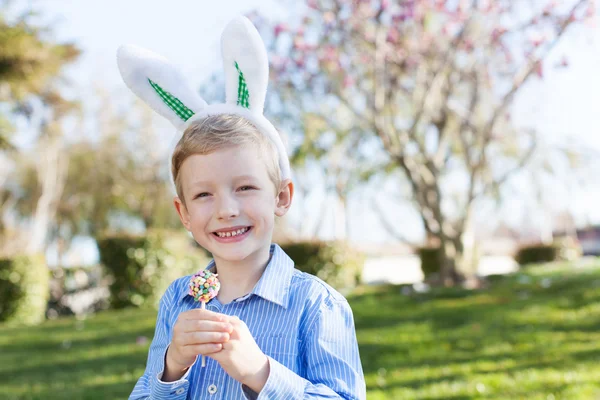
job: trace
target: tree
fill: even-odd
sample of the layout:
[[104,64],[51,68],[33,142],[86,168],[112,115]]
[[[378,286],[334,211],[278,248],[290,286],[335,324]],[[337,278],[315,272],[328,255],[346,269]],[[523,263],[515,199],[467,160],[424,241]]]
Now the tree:
[[[258,16],[253,17],[271,43],[273,86],[285,108],[295,108],[323,122],[327,130],[341,135],[331,146],[337,146],[354,134],[357,139],[353,148],[360,148],[365,140],[378,137],[379,148],[372,146],[371,158],[385,157],[387,171],[400,170],[410,185],[412,202],[418,211],[429,240],[441,248],[444,283],[451,284],[461,280],[460,266],[464,253],[463,238],[476,201],[487,196],[494,196],[508,179],[524,167],[535,152],[539,138],[536,132],[519,130],[510,121],[510,104],[529,79],[543,76],[544,61],[570,25],[594,14],[591,0],[577,0],[568,4],[554,2],[415,0],[392,2],[385,0],[308,0],[304,15],[296,27],[281,23],[270,25]],[[355,152],[351,152],[347,165],[355,165]],[[314,141],[309,129],[304,136],[305,141]]]
[[63,97],[61,87],[64,82],[59,80],[62,69],[78,57],[80,51],[71,43],[55,43],[50,37],[48,29],[33,25],[29,21],[32,14],[28,13],[14,21],[9,22],[4,15],[8,6],[4,2],[0,17],[0,97],[1,112],[0,117],[0,156],[5,160],[9,158],[20,158],[24,154],[15,154],[16,148],[11,142],[10,133],[15,134],[12,121],[19,116],[24,117],[29,123],[30,128],[36,132],[35,143],[32,147],[36,162],[36,179],[39,189],[35,207],[28,219],[29,224],[25,230],[22,225],[10,228],[7,224],[5,216],[11,212],[8,206],[14,205],[15,193],[3,188],[0,202],[0,235],[3,239],[0,252],[39,252],[45,250],[48,231],[56,212],[57,202],[61,195],[65,179],[68,160],[60,155],[63,145],[63,119],[78,109],[76,102]]
[[[79,55],[79,51],[72,43],[56,43],[47,37],[47,29],[32,25],[29,21],[31,14],[27,13],[13,22],[6,21],[7,4],[3,4],[3,9],[0,9],[0,61],[0,103],[8,104],[12,111],[29,117],[33,111],[31,101],[33,96],[43,96],[44,103],[61,107],[68,105],[55,89],[56,79],[66,64],[73,62]],[[2,121],[0,135],[0,149],[13,148],[9,138],[12,127],[5,114],[0,114]]]
[[[138,229],[161,228],[179,228],[180,223],[172,204],[173,195],[170,190],[168,177],[163,174],[169,160],[164,151],[156,151],[167,147],[158,145],[160,138],[153,126],[153,112],[143,104],[137,103],[119,111],[114,105],[114,95],[98,89],[96,97],[99,101],[98,110],[85,121],[97,128],[65,146],[61,155],[69,159],[64,188],[58,201],[50,239],[58,242],[59,254],[67,248],[75,235],[87,235],[96,237],[108,231],[132,231],[132,225]],[[34,210],[38,193],[37,176],[34,162],[23,163],[18,180],[21,190],[17,209],[21,216],[30,215]]]

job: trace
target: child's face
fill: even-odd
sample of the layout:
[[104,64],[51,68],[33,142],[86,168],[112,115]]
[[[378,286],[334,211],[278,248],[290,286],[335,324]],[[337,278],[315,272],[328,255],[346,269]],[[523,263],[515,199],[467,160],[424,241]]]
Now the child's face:
[[234,262],[243,260],[270,246],[271,242],[275,215],[281,216],[285,214],[291,203],[293,187],[289,181],[282,183],[282,189],[275,190],[273,182],[269,179],[266,164],[255,148],[238,146],[223,149],[206,155],[191,155],[183,163],[179,172],[186,206],[176,197],[175,206],[186,229],[191,232],[198,243],[212,253],[215,258]]

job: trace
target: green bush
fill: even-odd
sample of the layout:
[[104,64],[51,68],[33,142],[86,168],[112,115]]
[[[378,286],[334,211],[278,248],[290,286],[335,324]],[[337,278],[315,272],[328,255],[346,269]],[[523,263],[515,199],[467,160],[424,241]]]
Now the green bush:
[[515,257],[516,261],[521,265],[536,263],[540,263],[556,261],[572,261],[578,258],[582,255],[582,250],[580,244],[574,239],[568,237],[556,238],[552,244],[539,244],[523,246],[519,248]]
[[49,297],[49,272],[44,257],[40,255],[28,256],[23,255],[10,258],[0,259],[0,321],[11,323],[33,325],[42,322],[45,318],[45,314]]
[[148,232],[145,236],[120,235],[104,236],[98,240],[100,259],[107,273],[113,279],[110,285],[111,307],[120,308],[150,304],[156,307],[161,297],[171,282],[178,278],[195,272],[205,267],[209,260],[201,249],[193,245],[193,241],[187,233],[179,231],[156,230]]
[[441,262],[442,256],[440,247],[422,247],[417,249],[417,252],[420,258],[421,262],[421,267],[425,280],[437,276],[441,273]]
[[536,244],[534,245],[528,245],[520,247],[517,252],[515,259],[519,265],[523,265],[537,263],[549,262],[558,260],[559,250],[557,246],[553,244]]
[[292,243],[281,245],[282,249],[287,253],[294,262],[297,269],[314,275],[322,279],[336,289],[343,291],[351,289],[362,282],[362,274],[365,258],[363,254],[351,247],[348,243],[340,241],[333,241],[331,242],[304,242]]

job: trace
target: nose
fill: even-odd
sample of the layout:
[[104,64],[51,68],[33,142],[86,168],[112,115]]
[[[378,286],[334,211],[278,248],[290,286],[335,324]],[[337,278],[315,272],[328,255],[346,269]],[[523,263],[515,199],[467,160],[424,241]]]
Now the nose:
[[219,219],[231,219],[239,216],[239,207],[237,201],[231,196],[222,196],[218,204],[217,215]]

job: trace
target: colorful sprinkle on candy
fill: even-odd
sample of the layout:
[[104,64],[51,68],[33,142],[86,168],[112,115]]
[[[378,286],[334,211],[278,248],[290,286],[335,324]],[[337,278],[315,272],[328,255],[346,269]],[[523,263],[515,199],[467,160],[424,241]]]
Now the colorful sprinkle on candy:
[[199,302],[205,303],[209,302],[212,298],[216,297],[220,288],[220,283],[217,277],[217,275],[207,270],[203,270],[193,275],[190,281],[189,289],[189,294],[194,297],[195,300]]

